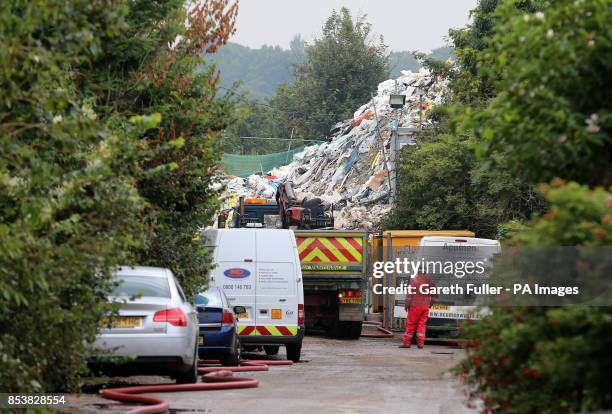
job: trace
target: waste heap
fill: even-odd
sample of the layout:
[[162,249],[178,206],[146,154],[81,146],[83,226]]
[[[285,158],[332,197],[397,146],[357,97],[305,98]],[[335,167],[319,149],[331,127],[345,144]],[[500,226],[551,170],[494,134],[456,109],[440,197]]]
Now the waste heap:
[[[378,85],[377,95],[355,111],[353,118],[334,125],[326,143],[306,147],[303,152],[295,154],[290,164],[273,169],[265,176],[255,174],[245,179],[237,177],[227,177],[224,181],[225,189],[221,198],[227,208],[236,205],[239,196],[273,198],[280,181],[292,180],[297,198],[320,197],[324,202],[333,203],[336,228],[377,230],[381,219],[390,209],[390,179],[388,171],[390,160],[390,144],[392,127],[417,127],[427,123],[427,113],[433,106],[441,104],[447,93],[446,81],[433,78],[425,68],[418,72],[402,71],[400,78],[384,81]],[[403,109],[392,109],[389,104],[389,94],[406,94],[406,104]]]

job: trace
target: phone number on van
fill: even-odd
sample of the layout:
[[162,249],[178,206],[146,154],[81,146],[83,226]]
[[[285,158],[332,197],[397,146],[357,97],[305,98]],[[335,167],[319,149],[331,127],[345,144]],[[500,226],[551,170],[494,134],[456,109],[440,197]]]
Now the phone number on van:
[[225,285],[224,283],[223,288],[225,290],[251,290],[253,286],[249,285]]

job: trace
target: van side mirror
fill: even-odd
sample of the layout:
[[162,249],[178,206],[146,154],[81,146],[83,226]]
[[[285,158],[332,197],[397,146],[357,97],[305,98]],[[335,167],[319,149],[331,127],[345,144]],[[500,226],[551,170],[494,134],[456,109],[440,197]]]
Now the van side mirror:
[[246,313],[246,308],[243,306],[235,306],[234,305],[233,310],[235,314],[239,314]]

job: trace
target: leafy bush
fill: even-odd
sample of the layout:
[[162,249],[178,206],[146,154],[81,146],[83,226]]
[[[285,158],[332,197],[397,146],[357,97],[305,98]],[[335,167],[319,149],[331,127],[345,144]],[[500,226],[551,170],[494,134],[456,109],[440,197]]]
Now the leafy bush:
[[484,155],[501,154],[511,162],[509,166],[514,174],[531,182],[547,182],[556,177],[596,185],[610,185],[612,178],[610,167],[612,148],[612,116],[609,103],[612,99],[609,76],[612,71],[612,9],[608,0],[558,0],[547,2],[540,12],[529,14],[517,14],[512,0],[504,2],[497,12],[498,25],[489,47],[480,55],[479,73],[497,79],[497,94],[484,111],[477,112],[472,118],[474,131],[481,140],[479,151]]
[[215,66],[206,64],[202,57],[216,52],[234,31],[237,5],[229,0],[207,0],[187,10],[183,0],[156,2],[141,0],[131,2],[125,19],[126,27],[120,34],[107,42],[94,67],[82,69],[86,74],[84,88],[94,96],[94,108],[104,118],[122,128],[127,118],[150,114],[160,114],[159,124],[151,125],[140,137],[131,170],[140,194],[148,204],[143,219],[152,227],[151,241],[138,252],[138,263],[171,268],[189,296],[205,288],[209,262],[202,244],[193,238],[199,227],[209,223],[217,207],[216,193],[210,184],[215,180],[215,167],[221,155],[223,130],[230,124],[233,102],[228,98],[218,98],[218,78]]
[[87,99],[80,95],[74,68],[91,61],[101,44],[101,34],[112,35],[121,29],[124,1],[48,0],[39,2],[19,1],[6,3],[0,10],[0,42],[4,51],[0,54],[0,266],[0,389],[4,392],[47,391],[76,388],[83,366],[87,343],[94,338],[100,317],[106,310],[104,293],[108,287],[109,268],[130,259],[129,252],[141,242],[144,231],[141,225],[142,202],[123,166],[137,135],[133,132],[113,133],[98,118]]
[[67,390],[76,389],[101,318],[110,311],[106,299],[111,271],[119,264],[150,264],[173,268],[189,295],[205,286],[208,261],[202,246],[192,236],[211,217],[216,200],[211,184],[220,149],[220,131],[227,125],[232,102],[215,99],[217,77],[213,66],[195,75],[202,52],[213,53],[233,30],[236,7],[225,0],[204,1],[186,12],[183,1],[175,0],[163,2],[112,0],[43,0],[8,2],[0,11],[0,252],[0,390],[14,392]]
[[[608,307],[567,306],[562,308],[514,308],[511,312],[506,308],[494,308],[492,314],[480,321],[465,326],[467,358],[456,369],[471,387],[471,398],[483,400],[485,413],[546,413],[581,412],[612,408],[612,379],[609,374],[612,369],[612,359],[609,352],[612,346],[612,313]],[[535,218],[522,230],[511,235],[509,243],[517,245],[539,246],[574,245],[609,246],[612,240],[612,195],[601,188],[592,191],[586,186],[555,180],[552,185],[542,186],[542,190],[551,208],[544,216]]]
[[483,320],[465,327],[467,358],[458,366],[457,371],[471,387],[470,398],[483,401],[483,413],[503,413],[512,414],[539,413],[543,414],[585,412],[612,408],[612,381],[609,374],[612,369],[612,359],[609,352],[612,346],[612,314],[607,308],[566,307],[562,308],[543,308],[499,309]]
[[468,229],[473,231],[480,237],[494,237],[500,223],[513,219],[527,219],[532,212],[541,210],[543,202],[529,187],[510,175],[504,168],[489,169],[488,165],[475,158],[469,140],[457,138],[451,135],[441,135],[432,140],[420,144],[418,148],[403,151],[399,169],[397,205],[383,220],[382,226],[389,229]]

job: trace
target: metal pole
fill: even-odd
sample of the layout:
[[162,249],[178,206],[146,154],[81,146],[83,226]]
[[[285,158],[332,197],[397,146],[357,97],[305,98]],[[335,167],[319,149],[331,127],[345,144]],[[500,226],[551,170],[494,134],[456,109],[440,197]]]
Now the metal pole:
[[295,128],[292,128],[287,152],[285,164],[289,163],[288,162],[288,159],[291,148],[292,141],[294,133]]
[[373,106],[376,122],[376,134],[380,142],[380,145],[384,163],[385,167],[387,170],[388,181],[390,190],[391,192],[391,186],[392,186],[390,174],[390,170],[388,165],[388,161],[386,155],[384,147],[384,141],[381,136],[376,106],[373,101],[374,97],[374,94],[372,94],[372,100]]
[[[385,297],[385,327],[389,328],[391,327],[390,300],[390,295],[387,289]],[[393,257],[392,238],[391,231],[387,231],[387,244],[386,261],[388,262],[393,261]],[[386,286],[389,287],[391,286],[391,274],[387,273],[386,276]]]
[[423,95],[423,90],[420,89],[419,92],[419,103],[420,101],[419,108],[419,130],[422,130],[422,113]]
[[396,114],[395,124],[395,128],[392,128],[391,135],[390,164],[389,162],[390,168],[389,172],[390,180],[390,202],[392,205],[396,203],[397,180],[397,175],[396,168],[397,164],[396,160],[397,156],[397,151],[398,131],[397,129],[399,121]]

